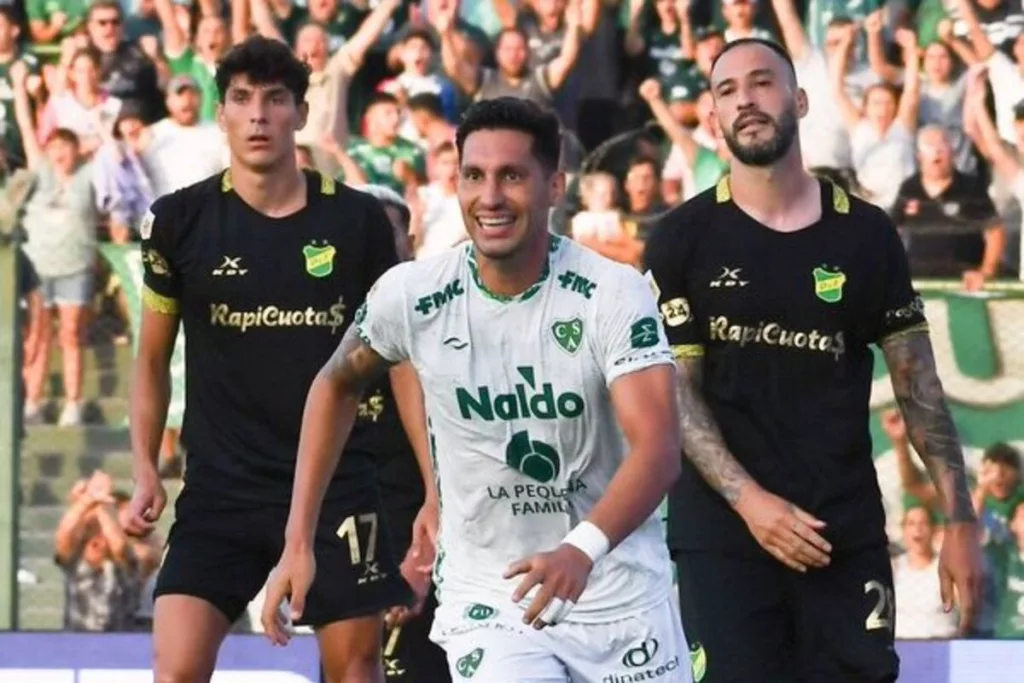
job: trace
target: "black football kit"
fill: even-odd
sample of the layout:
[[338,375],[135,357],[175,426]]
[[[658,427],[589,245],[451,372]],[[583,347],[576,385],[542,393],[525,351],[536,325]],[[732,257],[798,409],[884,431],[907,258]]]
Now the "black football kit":
[[880,210],[828,182],[821,181],[822,216],[816,223],[794,232],[776,232],[753,219],[732,201],[729,178],[665,215],[647,243],[646,257],[668,338],[677,358],[692,358],[701,364],[701,392],[732,454],[761,486],[827,523],[822,533],[833,547],[830,566],[801,574],[791,570],[761,549],[738,514],[704,480],[687,458],[669,501],[669,544],[677,564],[682,615],[688,641],[707,656],[706,683],[889,683],[896,680],[899,662],[893,646],[894,616],[892,575],[869,430],[869,405],[873,366],[871,344],[926,328],[921,298],[913,290],[903,246],[891,220]]
[[[313,378],[331,356],[374,281],[397,261],[392,230],[378,201],[317,173],[306,172],[307,205],[287,217],[273,218],[256,211],[238,196],[228,171],[156,200],[141,229],[144,276],[143,304],[156,311],[180,316],[186,340],[186,404],[182,436],[189,458],[155,595],[188,594],[211,602],[233,623],[263,586],[283,547],[304,405]],[[377,487],[371,430],[356,426],[327,490],[314,541],[318,570],[300,623],[315,626],[375,613],[410,600],[409,588],[398,572]]]

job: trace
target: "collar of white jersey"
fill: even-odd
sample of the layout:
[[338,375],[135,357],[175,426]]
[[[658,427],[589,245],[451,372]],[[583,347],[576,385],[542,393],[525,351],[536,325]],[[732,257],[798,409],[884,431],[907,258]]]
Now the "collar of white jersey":
[[535,296],[540,290],[549,277],[551,270],[551,265],[564,239],[556,234],[549,234],[549,242],[548,257],[538,280],[524,291],[516,295],[504,295],[493,292],[486,287],[480,275],[475,256],[475,250],[471,241],[466,246],[467,260],[473,282],[477,288],[485,297],[495,301],[504,302],[526,301]]

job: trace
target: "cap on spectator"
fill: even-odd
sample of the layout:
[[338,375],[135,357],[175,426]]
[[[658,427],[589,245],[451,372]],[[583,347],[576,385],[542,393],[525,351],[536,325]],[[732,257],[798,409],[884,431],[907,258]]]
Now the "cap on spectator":
[[1015,105],[1013,110],[1014,114],[1015,120],[1024,120],[1024,100],[1021,100]]
[[194,77],[188,74],[180,74],[171,78],[166,89],[170,93],[179,93],[182,89],[190,88],[198,92],[200,89],[198,84]]
[[411,215],[410,209],[405,199],[392,189],[385,186],[374,184],[367,184],[363,185],[352,185],[353,189],[369,194],[375,198],[383,204],[393,206],[398,209],[407,223],[410,221]]

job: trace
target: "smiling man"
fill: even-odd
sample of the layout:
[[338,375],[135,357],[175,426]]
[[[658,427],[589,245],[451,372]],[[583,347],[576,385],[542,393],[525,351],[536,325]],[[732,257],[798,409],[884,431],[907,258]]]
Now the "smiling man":
[[[686,643],[673,601],[670,566],[656,509],[681,468],[672,361],[649,285],[637,272],[548,232],[548,212],[563,194],[558,120],[534,103],[511,97],[475,103],[456,133],[460,157],[459,200],[472,245],[393,268],[378,281],[331,361],[323,368],[310,390],[304,417],[297,477],[285,551],[267,595],[263,624],[274,637],[283,637],[276,609],[286,594],[301,603],[316,571],[309,551],[324,490],[355,418],[361,392],[391,365],[410,360],[422,380],[438,494],[440,525],[434,569],[439,604],[431,637],[446,650],[454,679],[473,678],[475,683],[599,681],[611,675],[686,683],[690,677]],[[436,548],[413,548],[427,559]]]

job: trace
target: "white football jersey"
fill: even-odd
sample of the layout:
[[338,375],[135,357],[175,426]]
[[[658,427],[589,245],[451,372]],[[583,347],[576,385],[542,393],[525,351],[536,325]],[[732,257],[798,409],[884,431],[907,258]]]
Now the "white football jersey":
[[[441,518],[435,576],[439,597],[506,605],[522,577],[504,581],[503,574],[511,562],[557,547],[571,528],[588,516],[629,451],[610,400],[609,388],[617,377],[656,365],[673,363],[650,285],[638,272],[567,240],[553,235],[548,264],[540,281],[520,295],[508,298],[488,292],[479,278],[471,244],[422,261],[399,264],[380,277],[354,321],[363,340],[389,362],[412,361],[422,383],[441,508]],[[603,622],[645,611],[665,599],[672,589],[671,567],[660,517],[655,513],[595,567],[586,589],[568,621]]]

